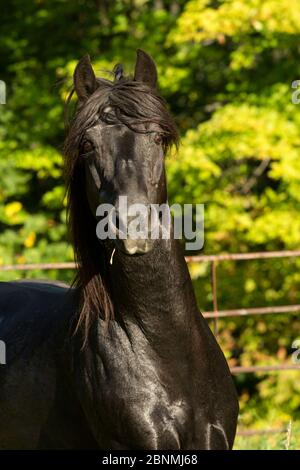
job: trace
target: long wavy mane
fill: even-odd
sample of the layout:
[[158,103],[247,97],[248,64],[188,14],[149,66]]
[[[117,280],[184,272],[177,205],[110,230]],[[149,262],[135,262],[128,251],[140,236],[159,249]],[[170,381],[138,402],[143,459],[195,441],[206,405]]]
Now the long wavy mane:
[[[136,132],[140,132],[140,124],[155,123],[159,125],[163,134],[164,150],[167,151],[170,146],[178,144],[178,134],[174,123],[168,112],[164,101],[157,92],[144,83],[128,79],[123,79],[117,82],[101,79],[97,79],[98,88],[83,104],[79,104],[70,124],[64,147],[67,194],[68,224],[74,248],[77,270],[73,285],[79,293],[79,305],[75,331],[81,330],[86,341],[90,326],[96,318],[100,317],[107,322],[114,316],[113,301],[111,297],[108,275],[108,265],[104,248],[96,236],[96,221],[88,204],[85,186],[85,174],[80,152],[81,143],[86,130],[101,120],[108,123],[105,111],[108,106],[114,110],[115,119]],[[73,89],[67,101],[67,107],[74,92]]]

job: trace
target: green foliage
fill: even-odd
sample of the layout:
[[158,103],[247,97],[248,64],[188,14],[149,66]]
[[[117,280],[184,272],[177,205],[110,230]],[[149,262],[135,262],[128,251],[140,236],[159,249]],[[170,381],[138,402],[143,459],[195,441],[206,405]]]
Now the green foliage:
[[[99,75],[107,75],[115,63],[122,62],[126,71],[132,71],[136,48],[140,46],[152,54],[158,64],[160,88],[181,131],[182,143],[179,153],[167,159],[170,202],[205,203],[205,253],[294,249],[299,247],[300,215],[300,111],[291,101],[291,83],[300,77],[300,11],[297,0],[218,0],[119,0],[112,2],[93,0],[37,0],[30,2],[14,0],[2,6],[2,29],[0,35],[0,78],[7,83],[7,105],[0,108],[0,264],[17,263],[68,261],[73,258],[65,227],[65,196],[63,183],[61,150],[64,137],[64,100],[71,84],[71,76],[77,60],[88,51]],[[299,260],[276,260],[223,263],[219,265],[219,309],[300,303]],[[283,315],[228,319],[221,323],[220,340],[231,365],[291,363],[291,344],[300,334],[300,315]],[[286,372],[267,375],[239,375],[236,380],[241,400],[241,425],[272,427],[299,418],[299,381],[296,373]],[[212,310],[209,265],[190,265],[200,310]],[[72,272],[1,273],[2,279],[24,276],[57,278],[70,281]],[[277,446],[277,442],[260,444],[252,438],[260,446]],[[249,445],[240,437],[237,446]]]

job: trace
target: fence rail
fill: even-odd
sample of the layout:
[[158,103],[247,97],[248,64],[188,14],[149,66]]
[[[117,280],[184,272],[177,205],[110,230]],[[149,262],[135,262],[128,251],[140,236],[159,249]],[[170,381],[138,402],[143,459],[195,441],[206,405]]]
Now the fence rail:
[[[219,262],[228,261],[236,261],[255,260],[277,258],[293,258],[300,257],[300,250],[287,250],[283,251],[259,252],[210,255],[206,255],[186,256],[187,263],[192,263],[207,262],[211,264],[211,283],[213,300],[212,302],[213,310],[204,312],[203,314],[205,318],[213,320],[215,336],[218,336],[219,319],[230,317],[236,317],[275,314],[294,314],[300,312],[300,304],[251,308],[241,308],[229,310],[219,310],[217,292],[217,266]],[[72,262],[64,262],[62,263],[49,263],[6,265],[0,265],[0,272],[17,271],[49,270],[53,269],[58,270],[73,269],[77,266]],[[253,366],[239,366],[231,367],[232,374],[251,373],[266,373],[293,370],[300,370],[300,365],[275,364],[277,365]]]
[[230,254],[230,253],[215,255],[205,255],[187,256],[186,258],[187,262],[214,261],[242,260],[249,260],[262,259],[277,258],[300,257],[300,250],[284,250],[280,251],[258,252],[238,253],[234,253]]
[[[244,316],[259,315],[263,315],[276,313],[281,314],[281,313],[292,314],[300,312],[300,305],[289,305],[281,306],[265,307],[251,308],[247,308],[228,310],[218,310],[218,318],[235,317]],[[208,319],[215,318],[215,312],[203,312],[203,316]]]
[[75,269],[76,265],[74,262],[63,262],[61,263],[42,263],[22,264],[18,264],[0,265],[0,271],[4,272],[13,271],[23,271],[44,270],[49,270],[53,269],[58,270],[71,269]]
[[[260,252],[244,253],[240,253],[212,255],[207,255],[185,256],[187,263],[208,262],[226,261],[235,260],[249,260],[262,259],[277,258],[300,257],[300,250],[285,250],[281,251]],[[20,264],[16,264],[0,265],[0,271],[12,271],[16,270],[21,271],[40,270],[60,269],[74,269],[77,265],[73,262],[63,262],[59,263],[42,263]]]
[[242,437],[249,437],[263,435],[261,436],[267,435],[271,435],[287,433],[287,428],[283,428],[259,429],[244,429],[238,430],[236,435]]

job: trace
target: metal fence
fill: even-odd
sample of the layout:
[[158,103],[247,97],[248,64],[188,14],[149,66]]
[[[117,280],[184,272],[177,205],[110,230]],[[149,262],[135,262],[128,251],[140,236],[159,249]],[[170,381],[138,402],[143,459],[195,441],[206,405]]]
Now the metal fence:
[[[213,321],[213,327],[215,335],[218,336],[219,324],[219,320],[231,317],[244,317],[275,314],[292,314],[300,312],[300,304],[248,308],[238,308],[230,310],[220,310],[218,306],[218,274],[217,267],[219,263],[226,261],[235,261],[256,260],[276,258],[293,258],[300,257],[300,250],[289,251],[281,251],[246,253],[211,255],[186,256],[187,263],[198,263],[203,262],[210,263],[211,267],[212,310],[203,312],[204,317]],[[59,270],[68,269],[75,269],[75,264],[71,262],[64,262],[62,263],[19,264],[17,265],[0,265],[0,271],[22,271],[45,270],[55,269]],[[300,364],[278,364],[276,365],[268,365],[258,366],[254,365],[246,367],[242,366],[231,367],[232,374],[251,373],[267,373],[291,370],[300,370]],[[261,430],[247,430],[239,429],[237,435],[247,437],[259,435],[278,434],[286,432],[285,428]]]
[[[202,312],[205,318],[213,320],[214,335],[218,336],[219,324],[219,320],[225,318],[258,315],[281,314],[292,314],[300,312],[300,304],[251,308],[240,308],[229,310],[219,310],[218,305],[217,284],[217,267],[220,262],[227,261],[236,261],[255,260],[275,258],[293,258],[300,257],[300,250],[288,250],[284,251],[260,252],[212,255],[206,255],[186,256],[187,263],[194,263],[207,262],[211,264],[211,283],[213,303],[213,310]],[[62,263],[19,264],[15,265],[0,265],[0,271],[21,271],[44,270],[56,269],[60,270],[65,269],[73,269],[77,266],[71,262],[64,262]],[[300,370],[300,364],[276,364],[278,365],[248,366],[239,366],[231,367],[232,374],[249,373],[266,373],[291,370]]]
[[[283,251],[243,253],[229,254],[192,256],[186,257],[187,263],[196,262],[209,262],[211,265],[211,282],[213,302],[213,310],[209,311],[203,312],[204,318],[213,319],[214,325],[214,332],[217,337],[218,333],[218,321],[222,318],[246,316],[258,315],[281,314],[292,314],[300,312],[300,304],[261,307],[253,308],[241,308],[229,310],[219,310],[218,306],[217,285],[217,269],[218,263],[225,261],[236,261],[255,260],[277,258],[293,258],[300,257],[300,250],[287,250]],[[300,364],[276,364],[278,365],[250,366],[247,367],[243,366],[230,367],[233,374],[248,373],[265,373],[292,370],[300,370]]]

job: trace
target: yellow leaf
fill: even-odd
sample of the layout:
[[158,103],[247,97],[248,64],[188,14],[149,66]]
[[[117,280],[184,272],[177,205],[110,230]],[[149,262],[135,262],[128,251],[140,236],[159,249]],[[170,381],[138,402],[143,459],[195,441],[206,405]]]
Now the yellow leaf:
[[14,202],[12,202],[6,205],[4,211],[6,216],[8,217],[12,217],[22,210],[22,205],[20,202],[16,201]]
[[34,232],[30,232],[26,239],[25,239],[24,243],[25,247],[30,248],[34,246],[36,239],[36,234]]

